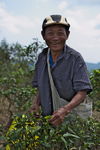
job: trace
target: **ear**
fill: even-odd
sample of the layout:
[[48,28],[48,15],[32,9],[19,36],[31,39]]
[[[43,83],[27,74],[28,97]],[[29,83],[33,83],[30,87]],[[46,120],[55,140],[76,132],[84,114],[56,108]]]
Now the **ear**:
[[43,30],[42,29],[41,34],[43,39],[45,40],[45,34]]
[[66,31],[67,36],[67,40],[68,39],[70,32],[71,31]]

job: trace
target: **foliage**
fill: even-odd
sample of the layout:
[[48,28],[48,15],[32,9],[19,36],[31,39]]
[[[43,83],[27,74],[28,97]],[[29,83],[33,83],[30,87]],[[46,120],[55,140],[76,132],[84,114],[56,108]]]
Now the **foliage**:
[[[27,76],[27,72],[21,68],[17,69],[17,71],[13,71],[9,74],[7,75],[9,76],[1,77],[0,80],[0,96],[3,97],[7,98],[11,106],[14,105],[18,111],[22,112],[23,109],[25,111],[28,107],[27,108],[25,107],[29,105],[30,103],[31,105],[32,99],[34,94],[36,94],[36,90],[31,87],[31,84],[28,85],[29,81],[29,71]],[[10,108],[9,109],[10,111]]]
[[[34,39],[32,44],[29,44],[31,45],[24,47],[20,45],[22,44],[17,43],[9,45],[6,41],[7,40],[2,40],[0,44],[0,71],[0,97],[4,97],[7,98],[10,104],[16,106],[18,110],[19,111],[23,110],[24,107],[25,109],[25,105],[28,101],[30,103],[32,100],[33,96],[36,92],[37,91],[30,86],[32,86],[31,83],[33,77],[32,77],[34,73],[34,68],[35,62],[37,58],[38,52],[43,46],[37,39]],[[32,65],[33,69],[29,67]],[[27,105],[28,107],[28,104]]]
[[[5,41],[7,40],[2,40],[0,44],[0,60],[2,60],[3,64],[6,60],[7,63],[10,59],[10,55],[9,48],[9,44]],[[0,61],[0,62],[1,62],[2,61]]]
[[6,145],[6,150],[8,150],[8,146],[11,150],[52,150],[56,149],[59,150],[84,150],[94,150],[98,148],[99,148],[100,144],[99,137],[100,139],[100,123],[90,118],[87,120],[83,120],[80,118],[73,118],[75,119],[73,121],[68,119],[67,121],[60,126],[56,127],[54,127],[51,125],[49,123],[50,116],[43,117],[41,116],[39,117],[38,115],[38,118],[32,114],[28,114],[30,115],[24,115],[16,116],[11,125],[6,135],[7,142]]
[[[26,46],[22,46],[22,45],[18,43],[8,44],[5,39],[0,42],[0,64],[4,65],[3,64],[3,63],[9,65],[6,63],[10,63],[11,66],[11,62],[13,64],[17,63],[20,64],[22,63],[23,64],[34,65],[37,59],[38,55],[45,46],[45,44],[44,44],[39,41],[37,40],[39,39],[34,38],[32,43],[30,45]],[[0,69],[2,67],[1,65]],[[23,66],[22,64],[21,67]]]
[[91,75],[90,77],[93,88],[93,91],[90,96],[92,97],[93,101],[93,108],[99,111],[100,111],[100,69],[96,70],[94,70]]
[[[9,119],[12,123],[7,133],[7,135],[4,126],[0,125],[0,141],[6,141],[6,150],[47,150],[45,149],[52,150],[60,150],[58,149],[65,150],[96,150],[99,145],[99,139],[100,123],[95,120],[91,118],[86,121],[79,118],[74,119],[73,121],[69,120],[61,126],[56,128],[50,125],[48,120],[51,116],[44,117],[40,116],[40,117],[35,116],[31,114],[25,115],[20,115],[27,112],[31,104],[33,98],[36,93],[36,89],[31,88],[31,83],[34,73],[34,66],[37,59],[39,53],[44,46],[44,45],[36,39],[33,39],[33,43],[28,46],[23,46],[19,43],[11,44],[11,45],[6,42],[6,40],[2,40],[0,44],[0,98],[3,97],[9,101],[8,111],[11,114]],[[100,69],[93,71],[90,76],[91,81],[93,86],[93,90],[90,95],[93,100],[93,108],[100,111]],[[12,106],[15,108],[12,110]],[[13,122],[11,121],[13,117]],[[6,135],[7,136],[1,136]]]
[[44,44],[39,41],[37,41],[39,40],[34,38],[33,41],[33,43],[27,46],[25,50],[25,55],[27,59],[30,63],[32,65],[34,65],[36,63],[38,56],[38,55],[41,51],[41,48],[42,50],[45,46],[45,44]]

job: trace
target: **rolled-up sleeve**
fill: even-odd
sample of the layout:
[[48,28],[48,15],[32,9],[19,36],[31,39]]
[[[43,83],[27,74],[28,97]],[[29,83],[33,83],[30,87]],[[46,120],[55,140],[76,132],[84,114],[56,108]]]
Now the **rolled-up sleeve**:
[[80,56],[79,56],[76,61],[75,64],[74,69],[73,84],[74,89],[76,92],[84,90],[88,92],[86,93],[90,93],[92,90],[92,86],[90,82],[89,75],[87,69],[87,67],[82,57]]

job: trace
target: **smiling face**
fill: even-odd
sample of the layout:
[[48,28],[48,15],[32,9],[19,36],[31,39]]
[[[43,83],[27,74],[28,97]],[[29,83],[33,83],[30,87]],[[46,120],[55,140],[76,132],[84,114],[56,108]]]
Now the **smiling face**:
[[64,46],[69,34],[69,31],[66,31],[65,27],[62,25],[53,25],[46,27],[45,32],[42,33],[43,38],[46,42],[46,43],[50,49],[50,50],[54,52],[58,52],[63,50]]

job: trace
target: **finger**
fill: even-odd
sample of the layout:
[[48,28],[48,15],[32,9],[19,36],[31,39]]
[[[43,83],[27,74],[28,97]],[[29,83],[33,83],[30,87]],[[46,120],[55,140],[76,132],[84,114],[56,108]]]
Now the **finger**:
[[61,120],[57,120],[57,119],[53,121],[50,123],[54,126],[57,126],[61,124],[63,122]]
[[53,115],[52,116],[50,120],[50,122],[56,121],[55,120],[59,117],[55,114]]
[[57,113],[59,111],[55,111],[54,110],[53,115]]
[[57,125],[61,123],[63,121],[61,120],[60,119],[55,117],[55,118],[50,119],[50,121],[49,122],[53,125]]

